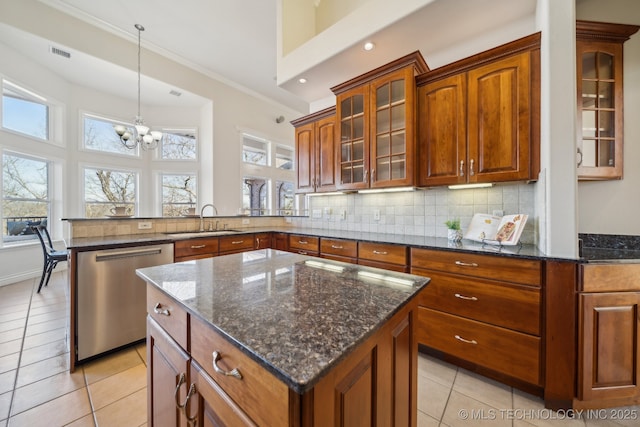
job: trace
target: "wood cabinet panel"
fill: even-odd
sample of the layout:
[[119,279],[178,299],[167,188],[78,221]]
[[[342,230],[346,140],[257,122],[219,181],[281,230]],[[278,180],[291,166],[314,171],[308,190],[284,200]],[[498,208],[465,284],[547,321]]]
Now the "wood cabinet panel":
[[541,311],[541,293],[539,288],[499,283],[476,278],[472,280],[461,276],[428,270],[412,268],[410,272],[432,278],[429,284],[421,293],[419,305],[425,307],[443,311],[460,316],[535,335],[540,335]]
[[248,251],[253,250],[255,246],[254,235],[252,234],[238,234],[240,235],[223,236],[219,237],[219,254],[228,254]]
[[514,377],[535,385],[542,385],[540,363],[540,338],[522,333],[426,308],[420,306],[418,318],[418,331],[419,341],[433,348],[504,374]]
[[403,245],[397,245],[380,243],[366,242],[358,242],[358,253],[359,261],[371,261],[383,264],[395,265],[404,267],[408,265],[408,248]]
[[339,257],[348,258],[357,258],[358,254],[357,246],[357,242],[352,240],[337,239],[329,238],[320,238],[320,252],[323,256],[327,255],[331,255]]
[[173,337],[174,340],[184,349],[188,351],[189,347],[188,342],[188,327],[189,317],[184,308],[156,288],[151,286],[147,286],[147,311],[148,315]]
[[578,387],[579,398],[585,400],[631,398],[640,398],[640,320],[639,314],[640,304],[640,292],[620,292],[616,293],[580,294],[579,372]]
[[174,260],[177,262],[189,260],[205,258],[217,255],[219,250],[219,242],[218,237],[208,237],[206,238],[200,238],[184,240],[178,240],[174,242]]
[[581,290],[584,292],[589,292],[640,291],[640,264],[584,264],[580,266],[582,279],[581,282]]
[[335,190],[336,184],[336,124],[335,107],[299,119],[292,122],[296,128],[295,132],[296,136],[296,193],[307,193],[329,191]]
[[[258,425],[284,426],[288,424],[289,405],[288,396],[288,387],[226,340],[216,331],[194,316],[191,321],[191,354],[193,358],[233,401],[246,412],[249,417]],[[221,374],[215,370],[214,364],[223,370],[228,372],[236,369],[240,372],[241,378]],[[219,359],[214,361],[214,352],[219,352]],[[269,404],[265,405],[263,400],[268,396]]]
[[523,284],[533,286],[541,286],[542,280],[542,262],[537,260],[519,259],[497,256],[445,251],[417,248],[411,248],[411,266],[489,279]]
[[272,247],[272,233],[255,233],[254,238],[255,236],[255,243],[254,248],[257,249],[267,249]]
[[320,237],[301,235],[289,235],[289,242],[288,246],[290,251],[303,254],[314,255],[318,255],[320,246]]

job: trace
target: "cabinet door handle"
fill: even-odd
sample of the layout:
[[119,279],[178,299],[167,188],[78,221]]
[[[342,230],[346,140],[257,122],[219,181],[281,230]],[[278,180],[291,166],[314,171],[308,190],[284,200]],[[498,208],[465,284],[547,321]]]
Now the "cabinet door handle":
[[304,255],[308,255],[308,252],[300,250],[299,249],[298,253]]
[[241,244],[245,241],[242,240],[240,241],[233,241],[230,243],[234,245]]
[[368,182],[368,172],[369,171],[365,170],[363,176],[363,182]]
[[305,241],[299,240],[298,243],[301,244],[305,245],[308,244],[308,241]]
[[474,161],[472,158],[470,161],[470,176],[474,176],[475,175],[474,170]]
[[464,170],[464,160],[461,160],[460,163],[459,177],[460,175],[461,177],[465,175]]
[[476,263],[469,263],[461,261],[455,261],[455,265],[467,267],[478,267],[478,264]]
[[331,247],[331,248],[336,249],[343,249],[343,246],[340,246],[332,244]]
[[458,340],[465,343],[476,345],[478,344],[477,341],[473,340],[468,340],[463,338],[458,335],[453,336]]
[[170,311],[167,309],[162,309],[162,304],[158,302],[154,307],[154,311],[157,315],[158,314],[166,316],[170,316]]
[[389,253],[385,251],[383,251],[373,250],[372,252],[377,255],[386,255]]
[[197,425],[196,420],[197,422],[197,411],[195,416],[191,417],[190,414],[189,404],[188,404],[190,399],[196,392],[196,386],[193,382],[189,388],[186,399],[184,405],[184,412],[185,416],[187,419],[188,425],[193,425],[193,426]]
[[176,406],[179,409],[183,409],[186,403],[186,400],[184,404],[180,404],[179,399],[179,391],[181,387],[186,381],[186,375],[185,373],[181,373],[175,390],[174,395]]
[[259,248],[260,246],[260,239],[258,236],[256,239],[256,247]]
[[232,376],[239,379],[242,379],[242,376],[240,372],[237,368],[235,368],[230,371],[226,371],[217,366],[217,362],[221,357],[219,352],[214,350],[213,355],[213,367],[216,372],[226,376]]
[[457,298],[465,300],[476,301],[478,300],[478,298],[474,296],[469,297],[458,293],[456,293],[453,295]]
[[189,247],[192,249],[199,249],[204,248],[207,246],[204,244],[202,245],[193,245]]
[[375,169],[372,169],[371,174],[371,182],[375,182]]

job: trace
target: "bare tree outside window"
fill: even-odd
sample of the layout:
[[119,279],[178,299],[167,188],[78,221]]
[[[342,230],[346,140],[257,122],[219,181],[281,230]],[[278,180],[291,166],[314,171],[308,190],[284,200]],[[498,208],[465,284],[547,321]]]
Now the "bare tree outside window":
[[3,170],[2,189],[3,241],[31,239],[35,237],[28,226],[44,222],[46,224],[49,214],[49,182],[48,178],[49,164],[45,161],[15,154],[4,153],[2,158],[3,162]]
[[277,204],[276,211],[276,215],[293,215],[294,209],[294,200],[295,196],[294,191],[294,186],[292,182],[282,182],[278,181],[276,184],[277,199],[276,197]]
[[162,216],[183,216],[188,208],[196,207],[197,201],[197,195],[196,176],[183,174],[181,175],[176,175],[162,174]]
[[136,189],[137,174],[133,172],[119,171],[106,169],[99,169],[85,168],[85,213],[86,217],[98,217],[112,215],[111,209],[118,206],[122,206],[127,208],[127,214],[132,216],[135,212]]
[[178,131],[164,130],[160,150],[160,155],[163,160],[197,160],[197,142],[194,131]]
[[84,133],[83,137],[84,147],[87,149],[109,153],[115,153],[130,156],[138,156],[138,149],[129,149],[124,146],[113,128],[114,124],[120,124],[126,126],[131,134],[135,133],[133,127],[130,125],[115,122],[89,115],[85,115],[83,120],[84,128]]

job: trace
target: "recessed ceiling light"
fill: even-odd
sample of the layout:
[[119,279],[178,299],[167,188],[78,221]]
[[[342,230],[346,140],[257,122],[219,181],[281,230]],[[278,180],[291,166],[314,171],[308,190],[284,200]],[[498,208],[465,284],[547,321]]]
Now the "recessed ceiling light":
[[299,83],[303,84],[307,82],[308,81],[304,78],[301,78],[297,81],[299,81]]
[[375,48],[375,44],[371,42],[366,42],[363,47],[365,49],[363,50],[369,51],[373,50]]

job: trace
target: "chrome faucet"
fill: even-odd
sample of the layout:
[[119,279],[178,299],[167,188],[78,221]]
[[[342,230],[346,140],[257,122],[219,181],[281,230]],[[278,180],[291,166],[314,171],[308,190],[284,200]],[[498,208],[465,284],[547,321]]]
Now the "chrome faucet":
[[206,207],[212,207],[214,211],[216,216],[218,215],[218,212],[216,207],[212,204],[206,204],[202,206],[200,213],[200,224],[199,231],[201,232],[205,231],[204,228],[204,222],[203,213]]

